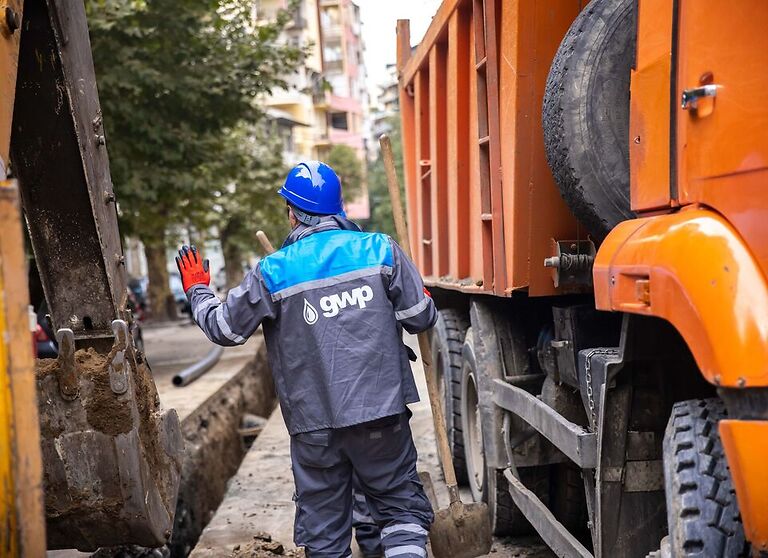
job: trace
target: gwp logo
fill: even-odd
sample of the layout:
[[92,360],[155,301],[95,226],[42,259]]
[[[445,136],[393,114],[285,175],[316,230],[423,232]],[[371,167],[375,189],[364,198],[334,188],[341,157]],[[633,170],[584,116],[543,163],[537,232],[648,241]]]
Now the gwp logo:
[[320,305],[324,316],[329,317],[333,317],[337,315],[341,309],[347,308],[347,305],[357,306],[362,309],[366,307],[366,303],[373,299],[373,291],[371,287],[367,285],[353,289],[351,292],[346,291],[320,298]]

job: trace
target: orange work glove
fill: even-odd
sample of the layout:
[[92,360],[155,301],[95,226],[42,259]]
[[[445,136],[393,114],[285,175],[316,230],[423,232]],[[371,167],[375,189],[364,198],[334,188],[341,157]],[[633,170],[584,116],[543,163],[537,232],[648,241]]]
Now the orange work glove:
[[200,255],[195,246],[189,246],[185,245],[178,251],[179,255],[175,259],[182,281],[184,292],[187,293],[190,288],[195,285],[203,285],[208,286],[210,283],[209,260],[202,260]]

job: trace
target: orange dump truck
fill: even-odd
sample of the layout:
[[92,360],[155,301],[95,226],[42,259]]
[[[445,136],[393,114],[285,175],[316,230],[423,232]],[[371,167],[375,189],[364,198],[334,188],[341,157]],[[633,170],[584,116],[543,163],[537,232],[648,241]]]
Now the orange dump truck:
[[420,45],[412,52],[407,20],[398,24],[398,60],[405,172],[412,247],[416,260],[442,312],[433,339],[433,360],[440,375],[454,462],[476,499],[488,502],[496,534],[521,534],[534,529],[561,557],[738,556],[768,552],[768,189],[768,2],[757,0],[516,0],[444,0]]

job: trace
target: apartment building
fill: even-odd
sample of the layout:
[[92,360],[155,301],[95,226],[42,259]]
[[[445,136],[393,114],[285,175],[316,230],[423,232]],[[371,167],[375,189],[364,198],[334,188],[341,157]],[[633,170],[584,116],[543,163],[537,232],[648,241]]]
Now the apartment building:
[[391,133],[393,119],[397,118],[399,114],[399,89],[396,65],[393,63],[387,65],[387,73],[385,81],[378,85],[379,91],[374,103],[372,102],[370,111],[371,133],[371,149],[369,154],[369,158],[375,159],[378,152],[377,138],[386,133]]
[[[322,154],[318,149],[327,143],[327,119],[325,107],[315,101],[323,99],[323,62],[318,0],[301,0],[298,5],[285,31],[285,39],[295,46],[307,48],[308,52],[303,65],[296,73],[286,77],[289,88],[272,91],[272,95],[264,99],[268,114],[274,123],[283,141],[283,156],[287,165],[302,159],[317,158]],[[254,0],[254,17],[257,22],[273,19],[278,10],[288,8],[289,0]]]
[[[283,141],[283,157],[288,165],[305,158],[325,159],[334,145],[346,145],[354,149],[364,168],[370,133],[368,121],[368,96],[365,82],[366,76],[363,57],[364,49],[359,7],[351,0],[300,0],[285,33],[286,40],[297,46],[308,48],[308,55],[304,65],[296,74],[288,77],[289,88],[275,91],[265,99],[267,111]],[[254,16],[256,22],[273,18],[279,9],[286,9],[289,0],[254,0]],[[361,196],[355,200],[348,200],[347,211],[351,218],[362,220],[369,218],[367,187],[363,183]]]

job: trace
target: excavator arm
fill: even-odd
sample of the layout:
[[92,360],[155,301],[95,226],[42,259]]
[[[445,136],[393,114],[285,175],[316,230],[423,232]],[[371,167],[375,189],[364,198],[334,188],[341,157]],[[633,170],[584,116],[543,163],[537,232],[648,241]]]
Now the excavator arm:
[[79,346],[111,346],[113,337],[111,325],[113,319],[126,319],[125,304],[127,282],[117,222],[117,214],[88,33],[82,1],[59,1],[27,0],[25,4],[11,140],[12,171],[19,180],[32,245],[54,328],[71,328]]
[[[20,40],[10,142],[10,171],[18,181],[31,243],[59,347],[58,360],[38,362],[36,379],[40,417],[48,548],[76,548],[87,550],[127,543],[158,547],[170,539],[180,476],[183,445],[177,413],[162,410],[148,365],[133,343],[130,332],[130,313],[126,308],[127,279],[117,220],[116,202],[110,177],[108,157],[83,0],[26,0],[18,16]],[[12,80],[2,81],[2,95],[13,95]]]

